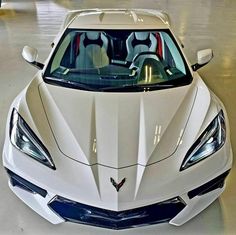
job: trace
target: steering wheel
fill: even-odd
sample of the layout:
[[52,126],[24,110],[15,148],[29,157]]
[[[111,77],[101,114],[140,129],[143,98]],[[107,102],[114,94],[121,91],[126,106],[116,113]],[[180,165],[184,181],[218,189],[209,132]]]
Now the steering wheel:
[[156,55],[156,52],[146,51],[143,52],[141,52],[135,55],[132,61],[132,65],[140,56],[145,55],[153,55],[157,57],[160,62],[160,58],[157,53]]
[[[132,74],[135,74],[132,76],[139,77],[142,71],[143,67],[143,62],[149,59],[155,60],[156,62],[155,67],[159,70],[163,77],[163,79],[168,80],[168,77],[166,76],[164,64],[163,66],[162,61],[159,56],[156,52],[144,51],[145,52],[141,52],[137,54],[136,54],[132,61],[132,65],[131,63],[130,68],[132,70]],[[153,55],[154,57],[155,58],[146,56],[142,62],[141,60],[141,64],[137,65],[135,65],[135,63],[140,56],[142,56],[143,55]]]
[[130,65],[129,69],[133,71],[131,72],[135,75],[132,76],[137,76],[138,73],[139,75],[140,69],[136,64],[135,66],[135,62],[140,56],[145,55],[152,55],[156,56],[159,61],[160,61],[160,57],[155,53],[157,52],[145,51],[143,52],[141,52],[135,55]]

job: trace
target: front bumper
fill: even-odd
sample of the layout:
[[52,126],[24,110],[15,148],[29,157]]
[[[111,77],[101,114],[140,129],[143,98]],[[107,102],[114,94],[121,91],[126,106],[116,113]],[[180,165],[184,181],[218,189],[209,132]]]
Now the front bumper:
[[[112,211],[87,205],[56,195],[49,200],[50,196],[47,191],[17,175],[8,169],[6,169],[9,176],[9,186],[17,195],[19,197],[42,216],[54,223],[58,223],[66,221],[118,230],[123,229],[160,223],[167,222],[176,225],[180,225],[191,218],[218,197],[224,189],[225,185],[225,180],[231,170],[227,171],[208,182],[188,192],[188,204],[180,197],[173,198],[162,202],[146,206],[123,211]],[[181,196],[186,197],[186,194]]]
[[[104,192],[106,188],[110,187],[109,195],[96,194],[97,190],[92,181],[91,167],[80,164],[63,156],[60,152],[54,154],[56,162],[57,170],[53,171],[47,167],[28,157],[12,146],[10,142],[6,138],[3,154],[3,165],[7,169],[10,176],[9,186],[14,193],[31,208],[43,217],[52,223],[56,224],[68,221],[115,229],[121,229],[165,222],[178,226],[182,225],[199,213],[217,199],[224,190],[225,187],[224,180],[228,172],[232,165],[232,153],[229,141],[213,156],[186,170],[179,172],[179,166],[182,161],[178,156],[174,156],[158,163],[150,166],[135,197],[132,193],[134,191],[133,184],[130,177],[119,193],[116,192],[109,179],[117,174],[117,170],[98,166],[99,173],[103,176],[103,180],[100,186],[100,193]],[[129,176],[136,175],[136,167],[129,167],[131,168],[120,169],[119,174],[121,178]],[[118,203],[120,207],[116,208],[113,202]],[[118,198],[113,198],[110,193],[113,193]],[[140,218],[140,214],[145,217]]]

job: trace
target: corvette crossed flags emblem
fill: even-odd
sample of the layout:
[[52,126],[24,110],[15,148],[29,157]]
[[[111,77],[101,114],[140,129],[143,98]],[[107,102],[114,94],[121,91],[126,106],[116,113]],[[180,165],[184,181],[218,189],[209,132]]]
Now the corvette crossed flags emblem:
[[126,178],[123,179],[120,183],[116,183],[114,179],[111,177],[110,180],[112,184],[115,188],[118,193],[121,187],[122,187],[126,180]]

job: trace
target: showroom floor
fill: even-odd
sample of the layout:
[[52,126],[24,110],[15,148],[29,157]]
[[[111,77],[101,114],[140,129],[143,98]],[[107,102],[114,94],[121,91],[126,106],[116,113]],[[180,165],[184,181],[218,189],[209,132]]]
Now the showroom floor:
[[[0,127],[0,149],[2,149],[4,136],[6,118],[9,107],[13,99],[29,82],[36,70],[24,62],[21,56],[21,50],[25,44],[38,48],[41,62],[45,59],[50,50],[50,44],[57,32],[64,15],[68,9],[94,8],[99,7],[147,8],[162,9],[168,12],[172,19],[173,28],[185,44],[185,51],[191,62],[195,60],[197,50],[211,47],[214,51],[215,58],[211,63],[200,71],[205,81],[209,86],[221,99],[224,103],[228,112],[231,126],[231,135],[234,152],[236,152],[236,110],[235,106],[236,96],[236,0],[209,0],[205,1],[187,0],[122,0],[118,1],[110,0],[67,0],[40,0],[36,1],[30,0],[5,0],[0,11]],[[206,210],[189,222],[181,227],[175,227],[165,224],[146,227],[117,232],[85,226],[67,223],[59,225],[53,225],[43,219],[21,202],[8,188],[6,174],[1,166],[0,171],[0,234],[109,234],[216,234],[236,234],[236,170],[234,166],[227,181],[227,187],[223,195]]]

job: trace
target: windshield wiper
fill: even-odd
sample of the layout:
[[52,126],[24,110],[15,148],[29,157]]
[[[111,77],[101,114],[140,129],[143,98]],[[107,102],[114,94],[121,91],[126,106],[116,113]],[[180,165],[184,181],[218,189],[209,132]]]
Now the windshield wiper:
[[64,86],[64,87],[80,89],[85,90],[94,91],[97,89],[94,89],[89,86],[85,84],[80,83],[67,80],[60,78],[50,77],[46,77],[48,83],[51,83],[56,84],[60,86]]
[[154,89],[152,88],[157,89],[162,89],[174,87],[174,85],[172,84],[163,84],[159,83],[161,84],[128,84],[121,86],[117,86],[105,87],[98,89],[101,91],[105,91],[126,90],[126,89],[128,90],[132,89],[137,90],[137,89],[139,90],[150,89],[148,88]]
[[163,89],[170,88],[176,86],[173,84],[168,84],[164,83],[154,84],[127,84],[120,86],[113,86],[98,88],[93,88],[90,86],[85,84],[67,80],[62,78],[48,77],[46,77],[47,81],[47,83],[56,84],[60,86],[71,88],[79,89],[83,90],[94,91],[121,91],[125,90],[130,91],[142,91],[146,89],[148,90],[149,89],[153,90],[154,89]]
[[97,68],[86,69],[80,68],[82,69],[76,68],[71,68],[73,69],[68,69],[67,68],[66,73],[72,73],[83,74],[98,75],[99,73],[99,69]]

